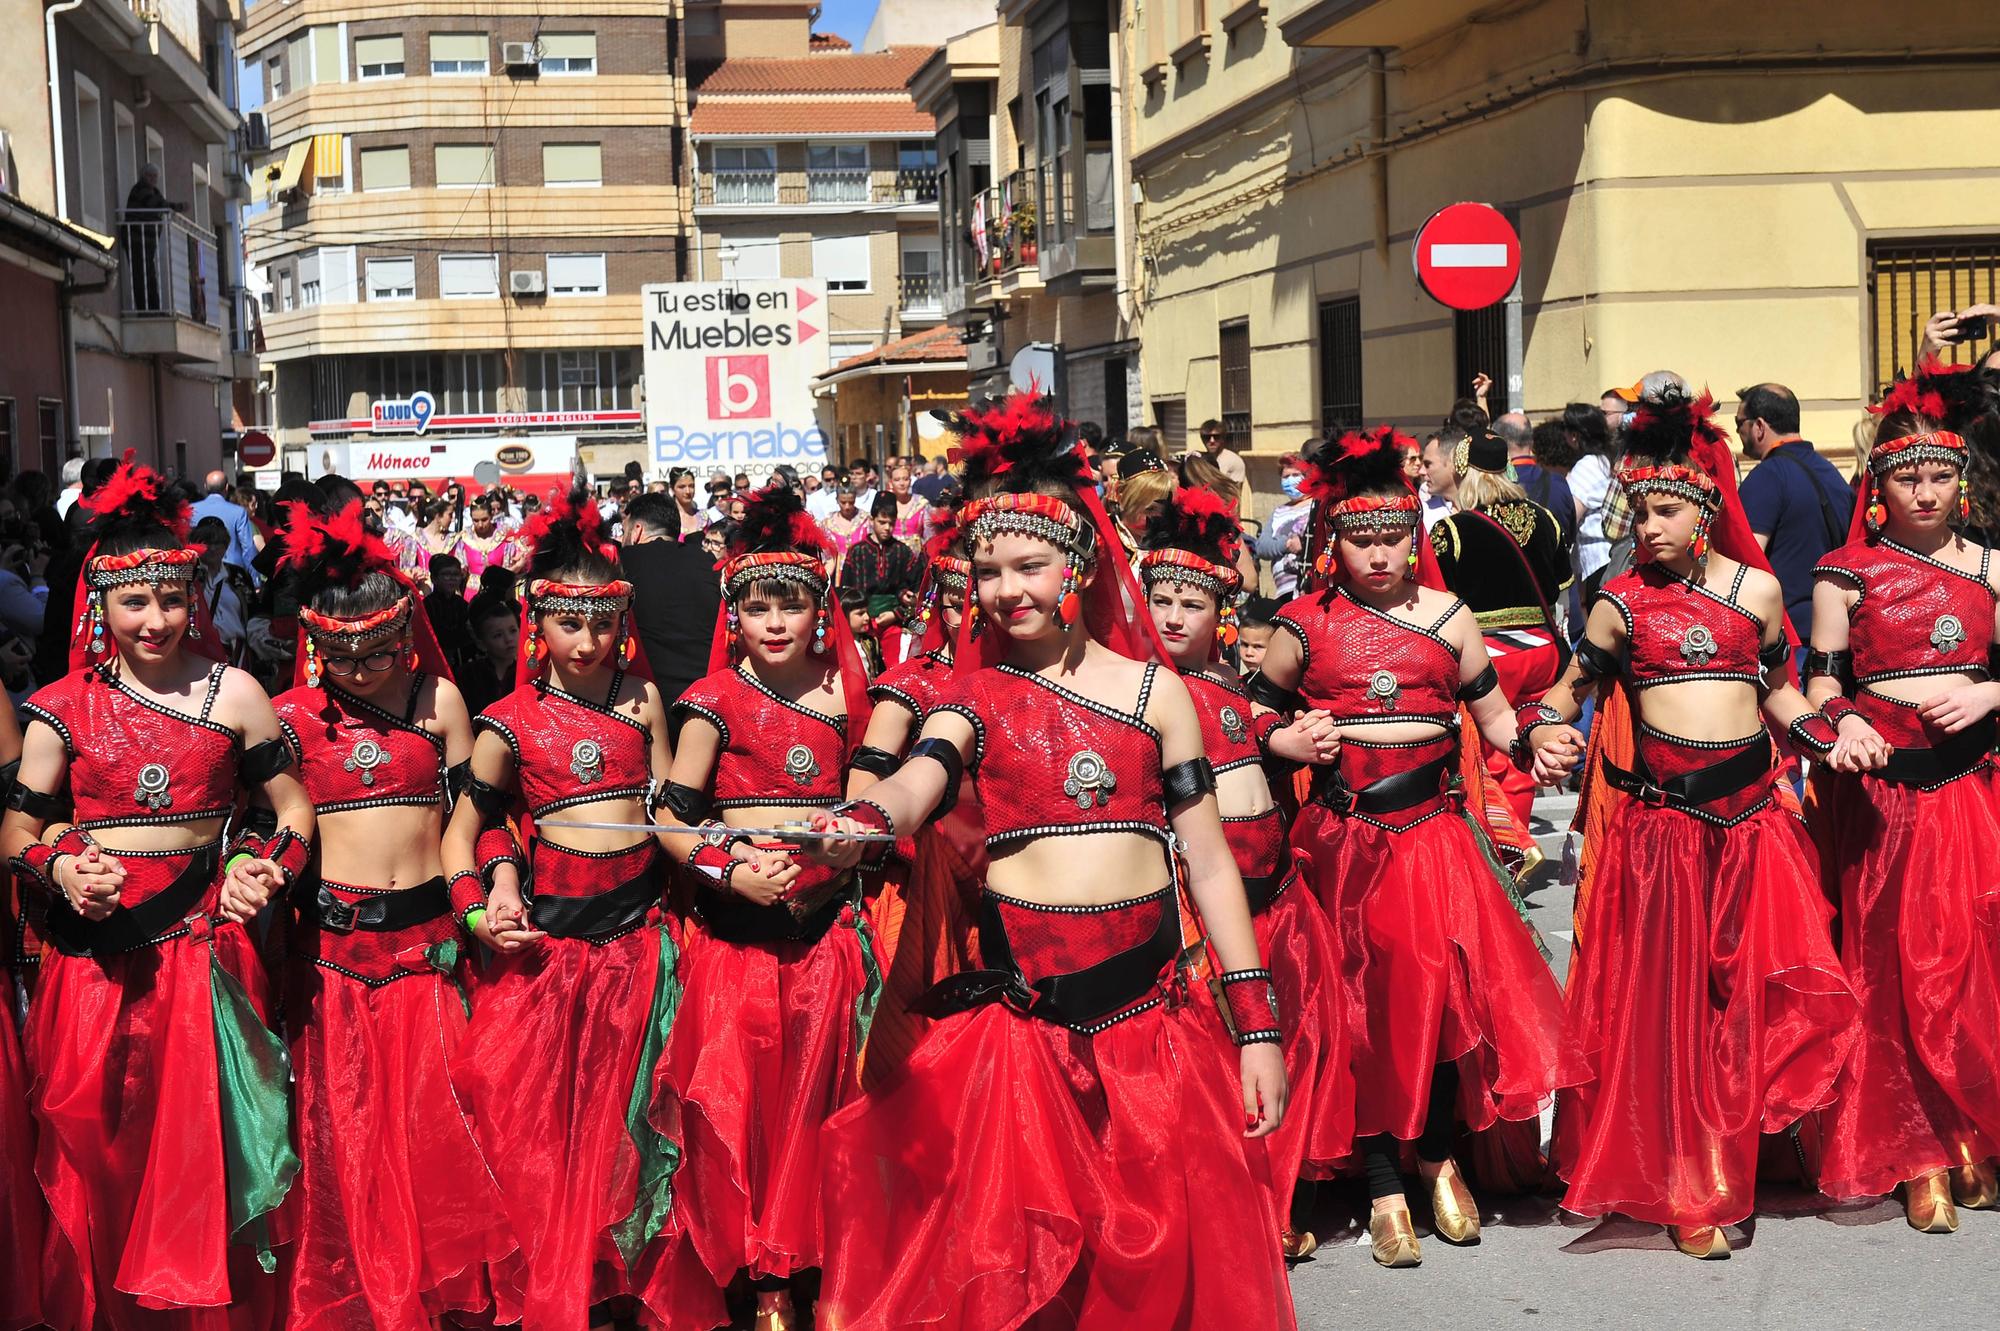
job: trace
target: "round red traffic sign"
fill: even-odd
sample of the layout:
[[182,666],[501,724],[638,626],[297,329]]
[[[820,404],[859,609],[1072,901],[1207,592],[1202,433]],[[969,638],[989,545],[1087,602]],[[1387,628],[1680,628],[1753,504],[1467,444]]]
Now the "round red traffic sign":
[[277,456],[277,449],[269,435],[261,431],[248,431],[241,435],[238,442],[238,460],[240,465],[247,468],[259,468],[274,462]]
[[1520,269],[1520,243],[1515,229],[1499,211],[1484,203],[1460,202],[1439,210],[1420,228],[1413,246],[1413,262],[1419,283],[1436,300],[1454,309],[1471,310],[1486,308],[1504,299],[1514,286]]

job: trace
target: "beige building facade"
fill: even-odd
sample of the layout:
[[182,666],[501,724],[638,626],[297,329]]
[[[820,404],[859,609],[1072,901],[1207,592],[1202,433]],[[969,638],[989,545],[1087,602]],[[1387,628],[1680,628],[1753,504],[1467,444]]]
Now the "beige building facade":
[[[1779,0],[1746,29],[1742,7],[1706,0],[1620,5],[1564,0],[1525,5],[1451,0],[1249,0],[1226,11],[1198,0],[1141,0],[1124,33],[1133,64],[1133,172],[1138,188],[1137,299],[1148,413],[1180,443],[1191,425],[1216,416],[1263,462],[1254,471],[1268,485],[1275,456],[1324,431],[1384,420],[1415,427],[1435,422],[1480,371],[1497,380],[1496,396],[1539,417],[1665,366],[1715,390],[1726,413],[1737,388],[1774,379],[1797,392],[1808,435],[1837,450],[1867,402],[1911,359],[1922,322],[1933,310],[1991,299],[2000,246],[2000,26],[1967,24],[1965,11],[1913,10],[1854,0]],[[1461,199],[1489,202],[1515,221],[1524,260],[1515,296],[1489,311],[1459,315],[1426,297],[1412,273],[1412,239],[1431,213]]]

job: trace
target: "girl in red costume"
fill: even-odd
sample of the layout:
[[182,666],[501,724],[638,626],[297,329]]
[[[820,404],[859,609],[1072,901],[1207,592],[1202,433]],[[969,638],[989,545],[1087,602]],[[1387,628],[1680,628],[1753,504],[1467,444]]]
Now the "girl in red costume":
[[[20,1331],[41,1325],[41,1241],[46,1220],[43,1196],[34,1174],[35,1154],[33,1132],[28,1111],[28,1077],[22,1059],[15,1019],[18,998],[14,966],[21,956],[15,930],[21,920],[15,915],[0,925],[0,1008],[0,1229],[10,1240],[0,1251],[0,1331]],[[0,787],[12,792],[21,756],[21,734],[11,701],[0,692]],[[3,894],[11,915],[15,908],[11,890]]]
[[[666,716],[656,687],[636,672],[629,586],[602,546],[596,504],[582,495],[551,501],[523,531],[534,549],[525,588],[523,683],[476,718],[471,774],[447,828],[443,852],[452,904],[473,934],[498,954],[476,985],[471,1027],[453,1066],[486,1158],[492,1164],[524,1263],[522,1324],[529,1329],[608,1324],[613,1315],[635,1315],[644,1326],[712,1327],[727,1318],[668,1224],[675,1156],[646,1120],[654,1072],[681,994],[673,926],[661,907],[667,876],[654,835],[570,826],[576,822],[643,824],[653,783],[666,780],[669,764]],[[484,850],[517,794],[536,824],[528,868]]]
[[[983,969],[954,975],[928,997],[935,1023],[900,1072],[828,1123],[827,1321],[842,1327],[998,1331],[1019,1327],[1289,1328],[1294,1322],[1262,1148],[1246,1142],[1279,1128],[1286,1109],[1276,1001],[1215,804],[1197,710],[1137,608],[1139,593],[1067,424],[1024,395],[962,416],[976,615],[959,645],[953,685],[900,770],[825,822],[832,830],[893,835],[948,810],[968,767],[979,794],[991,860],[978,911]],[[1216,1006],[1190,999],[1182,967],[1176,840],[1186,845],[1186,885],[1207,926],[1240,1053],[1237,1079],[1222,1075]],[[819,851],[836,864],[854,864],[864,845],[843,839]]]
[[1955,1205],[1990,1208],[2000,1196],[1993,1161],[2000,1148],[2000,891],[1992,871],[2000,836],[1991,759],[2000,689],[1990,672],[2000,580],[1989,549],[1954,531],[1966,519],[1966,441],[1944,423],[1984,406],[1977,375],[1933,368],[1897,385],[1884,401],[1852,540],[1819,564],[1806,693],[1845,738],[1880,735],[1894,750],[1856,775],[1816,771],[1813,817],[1829,885],[1841,905],[1841,952],[1862,1010],[1861,1034],[1835,1088],[1836,1103],[1822,1118],[1821,1191],[1840,1198],[1880,1196],[1902,1185],[1908,1222],[1924,1232],[1951,1232],[1957,1225]]
[[[1853,1037],[1854,1000],[1826,933],[1831,912],[1816,883],[1818,867],[1803,825],[1782,803],[1766,719],[1838,766],[1852,765],[1856,741],[1839,741],[1787,678],[1788,638],[1779,583],[1753,560],[1758,550],[1730,497],[1735,471],[1726,443],[1709,420],[1709,406],[1670,388],[1664,400],[1644,402],[1626,434],[1619,480],[1631,502],[1641,563],[1603,586],[1572,665],[1543,702],[1523,705],[1517,762],[1581,749],[1571,722],[1593,680],[1622,677],[1637,732],[1631,771],[1604,757],[1601,784],[1622,795],[1605,826],[1596,879],[1577,916],[1578,947],[1569,980],[1569,1034],[1588,1066],[1589,1078],[1564,1095],[1557,1111],[1555,1157],[1568,1186],[1563,1207],[1589,1217],[1614,1212],[1670,1227],[1677,1247],[1698,1259],[1730,1255],[1723,1227],[1752,1213],[1759,1134],[1780,1132],[1824,1103]],[[1598,728],[1618,724],[1619,709],[1599,712]]]
[[[84,564],[69,674],[31,698],[19,780],[0,837],[0,848],[46,897],[45,954],[25,1040],[38,1142],[37,1171],[53,1215],[43,1250],[45,1319],[60,1331],[252,1327],[266,1322],[277,1291],[262,1219],[280,1203],[298,1165],[288,1139],[283,1045],[263,1025],[264,976],[247,922],[304,863],[314,818],[267,698],[252,678],[205,655],[215,642],[189,603],[198,552],[184,547],[186,505],[161,500],[155,475],[133,467],[129,459],[84,506],[95,515],[95,544]],[[223,829],[243,787],[260,788],[277,813],[271,837],[241,836],[225,867]]]
[[1143,534],[1139,573],[1155,628],[1196,705],[1205,750],[1216,771],[1218,808],[1226,838],[1246,886],[1260,953],[1273,976],[1282,1018],[1290,1113],[1268,1140],[1275,1209],[1286,1257],[1298,1259],[1313,1252],[1317,1241],[1308,1229],[1316,1179],[1331,1177],[1335,1164],[1352,1154],[1354,1090],[1344,997],[1340,993],[1337,940],[1316,898],[1298,887],[1301,875],[1287,838],[1287,820],[1265,776],[1265,762],[1289,776],[1292,765],[1333,761],[1340,744],[1329,716],[1310,710],[1287,726],[1274,711],[1252,702],[1240,677],[1221,658],[1236,637],[1234,605],[1243,580],[1235,565],[1242,536],[1229,507],[1210,490],[1184,487],[1171,497]]
[[299,925],[291,932],[286,1009],[296,1081],[301,1172],[289,1327],[325,1331],[427,1326],[448,1314],[485,1313],[492,1304],[485,1268],[513,1251],[499,1191],[448,1080],[447,1063],[465,1035],[466,1011],[453,976],[459,944],[438,850],[445,814],[466,773],[473,743],[470,718],[429,627],[420,597],[388,547],[365,530],[358,500],[321,520],[303,503],[291,503],[283,563],[299,604],[298,685],[273,702],[318,820],[317,872],[293,898]]
[[854,873],[803,863],[728,829],[793,824],[840,801],[853,736],[867,726],[866,681],[845,618],[830,600],[822,538],[795,492],[779,484],[752,496],[732,555],[722,565],[723,598],[709,674],[675,701],[682,720],[671,779],[663,794],[663,842],[692,869],[696,885],[683,962],[687,996],[659,1072],[654,1119],[684,1150],[676,1216],[719,1290],[745,1275],[756,1294],[758,1331],[797,1327],[792,1282],[822,1263],[821,1126],[856,1089],[859,1051],[881,980]]
[[[1330,538],[1320,566],[1335,582],[1284,607],[1253,695],[1284,713],[1312,709],[1330,714],[1338,731],[1334,760],[1319,759],[1311,795],[1292,835],[1336,934],[1352,1030],[1356,1137],[1372,1199],[1370,1234],[1374,1260],[1387,1267],[1415,1266],[1422,1260],[1399,1170],[1403,1143],[1413,1143],[1439,1237],[1457,1245],[1478,1241],[1479,1212],[1452,1156],[1458,1129],[1533,1120],[1566,1078],[1559,1041],[1562,1014],[1559,988],[1452,777],[1460,760],[1459,705],[1466,702],[1484,740],[1504,748],[1516,738],[1513,720],[1472,612],[1440,588],[1429,542],[1418,542],[1418,500],[1400,471],[1405,440],[1385,428],[1330,444],[1308,461],[1312,493],[1326,511]],[[1553,754],[1536,776],[1549,785],[1566,769]]]

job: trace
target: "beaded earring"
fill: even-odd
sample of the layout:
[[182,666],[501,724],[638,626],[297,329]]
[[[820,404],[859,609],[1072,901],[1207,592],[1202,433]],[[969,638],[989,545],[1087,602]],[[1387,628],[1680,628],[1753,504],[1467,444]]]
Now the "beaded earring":
[[1081,604],[1078,592],[1079,575],[1074,554],[1066,557],[1062,589],[1056,608],[1056,613],[1061,629],[1065,632],[1070,631],[1081,615]]
[[811,650],[814,655],[824,655],[827,649],[826,641],[827,629],[827,609],[823,601],[815,616],[814,632]]
[[544,646],[538,622],[531,622],[524,646],[524,652],[528,662],[531,667],[539,664],[543,652]]
[[1868,506],[1866,512],[1866,520],[1871,530],[1879,531],[1886,524],[1886,506],[1879,500],[1873,500]]
[[1226,649],[1234,646],[1240,636],[1236,607],[1233,599],[1224,599],[1221,605],[1217,628],[1217,637],[1222,647]]
[[308,685],[315,688],[319,685],[322,672],[315,642],[311,635],[307,633],[305,641],[305,672]]
[[1705,511],[1697,521],[1690,550],[1693,559],[1698,569],[1705,569],[1709,545],[1708,538],[1710,518]]
[[1958,483],[1959,496],[1958,509],[1958,516],[1961,523],[1968,521],[1970,513],[1969,492],[1969,486],[1966,477],[1961,473]]
[[1411,549],[1406,562],[1406,581],[1417,581],[1420,559],[1413,536]]
[[104,594],[91,597],[89,614],[90,620],[90,644],[89,649],[92,654],[101,656],[107,652],[108,646],[105,640]]
[[414,674],[420,667],[420,656],[413,640],[406,639],[405,643],[406,649],[406,668]]

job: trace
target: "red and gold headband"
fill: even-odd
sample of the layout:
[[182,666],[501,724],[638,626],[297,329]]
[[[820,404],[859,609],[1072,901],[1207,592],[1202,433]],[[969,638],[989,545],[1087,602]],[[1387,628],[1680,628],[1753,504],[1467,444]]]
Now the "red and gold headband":
[[1356,495],[1334,504],[1330,511],[1332,525],[1339,533],[1350,534],[1365,531],[1390,531],[1415,527],[1420,519],[1420,502],[1414,492],[1406,492],[1396,495]]
[[1716,481],[1702,468],[1687,464],[1672,463],[1619,469],[1617,480],[1629,498],[1635,498],[1653,492],[1670,494],[1712,510],[1721,507],[1721,493]]
[[1169,546],[1145,550],[1140,559],[1140,575],[1147,588],[1163,581],[1193,586],[1208,592],[1220,601],[1225,596],[1233,596],[1242,586],[1241,573],[1233,567],[1215,563],[1194,552],[1176,547]]
[[735,556],[725,561],[722,568],[723,599],[733,602],[748,588],[759,582],[788,582],[800,586],[816,598],[824,600],[827,589],[826,571],[819,555],[803,551],[780,550],[749,553]]
[[1868,455],[1868,467],[1871,474],[1878,479],[1896,469],[1925,462],[1934,462],[1963,469],[1967,455],[1966,441],[1959,434],[1940,430],[1916,434],[1884,442],[1875,446]]
[[1094,529],[1074,506],[1057,496],[1036,492],[1004,492],[971,502],[961,512],[960,519],[972,546],[991,541],[996,535],[1012,533],[1044,540],[1087,560],[1094,550]]
[[942,554],[931,558],[933,580],[955,595],[962,593],[971,575],[972,567],[970,560],[952,555]]
[[299,606],[298,617],[311,639],[321,640],[342,650],[351,651],[374,639],[399,635],[409,623],[414,604],[410,595],[404,595],[387,607],[363,615],[351,617],[326,614],[304,605]]
[[569,583],[546,579],[533,579],[528,585],[528,599],[530,612],[535,615],[565,613],[587,615],[603,613],[622,613],[629,603],[633,589],[630,581],[618,580],[596,584]]
[[85,573],[87,585],[96,590],[107,590],[113,587],[145,582],[155,588],[163,583],[191,581],[194,577],[193,568],[200,558],[200,552],[193,548],[146,548],[119,555],[98,555],[89,560]]

